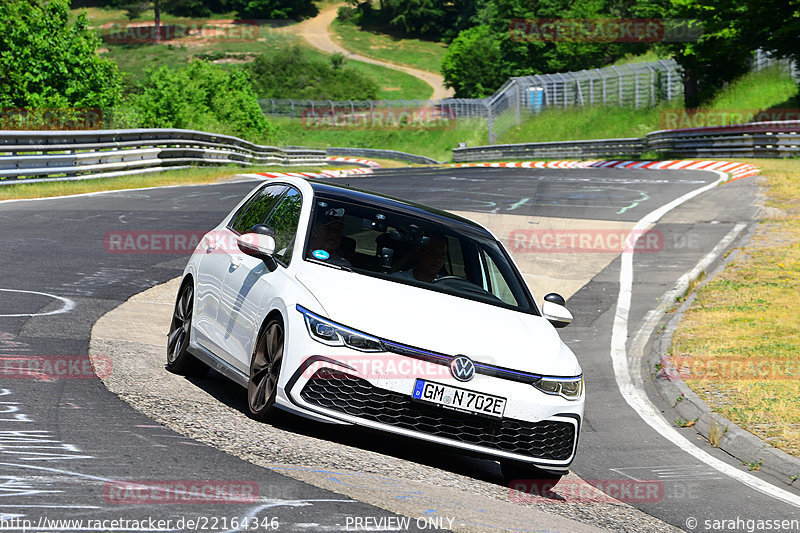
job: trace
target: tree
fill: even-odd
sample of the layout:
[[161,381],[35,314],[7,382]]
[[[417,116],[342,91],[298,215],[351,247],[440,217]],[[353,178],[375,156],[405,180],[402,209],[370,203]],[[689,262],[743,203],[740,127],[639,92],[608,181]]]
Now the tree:
[[770,52],[779,57],[788,57],[800,62],[800,0],[747,0],[744,4],[744,8],[741,19],[742,33],[764,50]]
[[[747,4],[736,0],[643,0],[637,8],[644,16],[656,16],[668,20],[685,20],[702,28],[702,35],[682,42],[659,42],[654,48],[660,55],[674,58],[682,68],[684,91],[684,104],[686,108],[696,108],[709,99],[728,82],[746,73],[749,69],[753,51],[760,43],[742,31]],[[783,22],[776,17],[770,28]],[[756,2],[762,0],[746,0]]]
[[314,16],[318,13],[318,9],[312,0],[230,0],[230,7],[235,10],[240,17],[251,19],[300,19]]
[[458,36],[450,45],[442,61],[442,73],[446,86],[455,89],[455,97],[483,97],[492,93],[508,76],[504,65],[499,43],[494,37],[489,26],[477,26],[461,32]]
[[69,0],[52,0],[45,2],[34,0],[4,0],[0,5],[0,106],[16,108],[67,107],[113,107],[122,97],[122,77],[115,62],[96,55],[101,40],[89,29],[85,12],[80,13],[74,23],[69,22]]
[[347,0],[356,9],[346,9],[341,12],[340,20],[346,21],[347,17],[354,18],[354,22],[364,27],[373,27],[390,26],[403,35],[426,37],[430,39],[450,41],[457,36],[460,31],[477,25],[480,21],[480,14],[491,0],[452,0],[445,2],[438,0],[381,0],[379,9],[374,9],[372,0]]
[[[474,28],[462,32],[449,48],[445,58],[449,64],[442,71],[447,84],[455,88],[459,96],[476,96],[489,94],[498,88],[508,77],[579,70],[604,66],[627,54],[645,52],[648,43],[626,42],[601,42],[588,38],[556,39],[544,38],[531,30],[541,23],[558,19],[572,24],[612,18],[623,18],[631,16],[630,6],[626,2],[618,0],[538,0],[533,3],[529,0],[492,0],[478,16],[487,20],[486,28],[479,31]],[[520,33],[513,31],[519,20],[526,22],[529,30]],[[458,41],[459,47],[452,50]]]

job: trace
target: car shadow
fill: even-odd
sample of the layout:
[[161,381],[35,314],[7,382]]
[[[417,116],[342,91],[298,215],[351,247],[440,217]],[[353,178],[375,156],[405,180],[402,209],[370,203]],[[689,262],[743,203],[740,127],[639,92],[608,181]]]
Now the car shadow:
[[[359,427],[319,423],[310,423],[305,419],[282,411],[268,424],[280,430],[337,443],[342,445],[378,453],[409,461],[505,487],[498,462],[456,452],[447,447]],[[219,401],[249,417],[245,390],[212,369],[206,377],[187,377],[186,379]],[[373,438],[378,433],[381,438]]]

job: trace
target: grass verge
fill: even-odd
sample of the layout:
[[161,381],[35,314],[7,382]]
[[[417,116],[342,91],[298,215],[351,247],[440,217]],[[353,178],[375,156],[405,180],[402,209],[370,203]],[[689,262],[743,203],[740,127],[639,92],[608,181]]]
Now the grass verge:
[[[379,88],[377,96],[379,100],[429,100],[433,94],[433,88],[424,81],[404,72],[377,65],[347,59],[345,65],[362,73],[375,80]],[[309,49],[316,53],[328,57],[315,49]]]
[[[672,127],[685,127],[704,124],[683,124],[684,111],[680,101],[664,103],[657,107],[640,109],[597,106],[575,109],[551,109],[534,116],[520,125],[510,128],[498,142],[504,143],[543,142],[557,140],[578,140],[641,137],[649,132]],[[703,108],[740,114],[745,122],[761,110],[766,110],[775,107],[797,107],[793,100],[798,94],[798,86],[785,71],[774,68],[748,74],[733,82],[721,91]]]
[[691,371],[686,383],[718,413],[778,448],[800,457],[800,316],[797,312],[797,296],[800,292],[800,159],[783,160],[742,160],[760,166],[767,197],[766,212],[751,240],[716,279],[700,287],[695,301],[683,317],[675,334],[669,356]]
[[440,71],[442,59],[448,47],[443,43],[395,36],[375,30],[363,30],[354,24],[344,23],[336,19],[330,27],[334,40],[347,49],[366,57],[436,73]]
[[355,147],[394,150],[432,157],[440,161],[450,161],[452,157],[452,149],[460,142],[466,142],[473,146],[486,143],[487,129],[485,122],[477,120],[455,120],[449,129],[437,130],[410,127],[358,129],[343,128],[339,129],[329,126],[314,127],[305,125],[301,119],[275,118],[275,122],[280,128],[280,137],[279,144],[324,148],[329,147]]
[[196,167],[144,174],[74,181],[23,183],[0,186],[0,200],[52,197],[104,191],[175,185],[185,185],[211,183],[225,180],[238,174],[258,172],[317,172],[321,170],[331,170],[341,168],[352,168],[348,166],[302,167],[273,166],[243,167],[232,165],[221,167]]

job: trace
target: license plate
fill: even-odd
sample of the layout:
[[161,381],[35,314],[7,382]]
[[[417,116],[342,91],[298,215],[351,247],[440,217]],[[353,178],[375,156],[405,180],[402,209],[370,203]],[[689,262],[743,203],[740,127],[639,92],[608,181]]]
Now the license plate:
[[495,396],[423,380],[417,378],[412,396],[415,399],[442,407],[461,411],[474,413],[497,418],[502,418],[506,404],[505,398]]

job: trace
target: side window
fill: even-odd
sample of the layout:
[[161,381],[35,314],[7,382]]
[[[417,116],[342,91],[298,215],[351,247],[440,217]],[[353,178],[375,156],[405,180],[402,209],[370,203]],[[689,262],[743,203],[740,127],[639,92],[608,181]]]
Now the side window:
[[272,185],[264,188],[236,215],[230,225],[230,229],[240,234],[248,233],[254,225],[264,223],[267,217],[272,211],[281,195],[287,188],[283,185]]
[[291,188],[280,201],[272,214],[267,221],[266,224],[275,230],[275,258],[280,260],[286,264],[290,262],[300,218],[302,198],[299,192],[295,189]]
[[491,293],[507,304],[517,306],[519,304],[502,273],[490,255],[484,249],[481,254],[485,270],[484,277],[484,288]]

